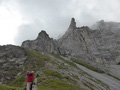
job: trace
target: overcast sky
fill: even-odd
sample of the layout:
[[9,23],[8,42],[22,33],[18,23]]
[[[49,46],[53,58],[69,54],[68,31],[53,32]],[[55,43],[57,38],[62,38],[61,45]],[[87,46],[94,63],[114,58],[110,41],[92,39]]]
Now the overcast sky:
[[119,22],[120,20],[120,11],[119,13],[120,5],[120,0],[0,0],[0,45],[10,44],[19,45],[25,40],[32,40],[36,38],[38,34],[41,30],[44,30],[51,36],[49,37],[58,38],[58,36],[64,33],[67,29],[70,23],[72,17],[76,18],[77,26],[87,25],[90,26],[96,22],[102,19],[103,19],[106,21],[115,21]]

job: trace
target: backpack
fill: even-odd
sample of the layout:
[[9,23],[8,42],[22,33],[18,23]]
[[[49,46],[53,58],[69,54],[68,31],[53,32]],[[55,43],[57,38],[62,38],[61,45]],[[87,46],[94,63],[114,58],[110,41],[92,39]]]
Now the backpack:
[[33,76],[33,73],[30,73],[29,76]]

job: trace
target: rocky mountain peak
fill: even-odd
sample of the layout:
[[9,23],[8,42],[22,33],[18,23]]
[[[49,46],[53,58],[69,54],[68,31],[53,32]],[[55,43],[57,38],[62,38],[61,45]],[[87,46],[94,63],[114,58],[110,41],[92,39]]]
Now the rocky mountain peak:
[[[49,36],[45,31],[41,31],[38,36],[36,40],[29,41],[25,41],[22,43],[22,47],[30,49],[37,50],[43,52],[47,52],[58,53],[62,55],[69,55],[75,57],[81,57],[78,59],[85,60],[87,61],[85,62],[92,62],[90,61],[97,63],[95,62],[100,63],[105,62],[116,63],[116,59],[118,64],[119,60],[120,61],[118,57],[119,57],[120,51],[119,53],[120,48],[120,44],[119,46],[120,41],[120,37],[119,33],[120,27],[120,23],[108,22],[104,22],[106,21],[102,20],[99,22],[95,24],[96,29],[92,30],[88,27],[86,26],[80,27],[76,27],[76,23],[74,18],[72,18],[68,29],[66,32],[60,39],[56,40],[56,41],[49,37]],[[108,30],[114,30],[118,31],[117,34],[113,33],[111,32],[113,31],[106,31]]]
[[54,41],[52,37],[51,39],[48,34],[43,30],[38,34],[38,37],[34,40],[29,40],[25,41],[22,43],[22,47],[29,49],[35,50],[43,52],[52,52],[57,53],[57,49]]
[[49,38],[49,35],[45,32],[47,31],[42,30],[38,35],[37,39],[38,39],[47,38],[45,39]]
[[75,18],[73,18],[72,17],[71,22],[69,27],[74,28],[76,28],[76,25]]

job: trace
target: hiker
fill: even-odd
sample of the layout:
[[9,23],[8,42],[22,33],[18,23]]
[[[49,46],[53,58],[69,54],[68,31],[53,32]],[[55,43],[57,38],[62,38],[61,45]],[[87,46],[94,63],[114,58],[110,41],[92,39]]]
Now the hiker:
[[34,72],[33,71],[31,72],[28,71],[26,74],[27,76],[27,81],[26,79],[27,85],[27,90],[32,90],[32,86],[34,79]]
[[37,79],[39,75],[38,76],[38,72],[37,71],[35,78],[35,83],[33,84],[38,85]]
[[34,71],[33,71],[30,73],[32,77],[32,79],[33,80],[31,84],[30,90],[32,90],[32,88],[34,80]]

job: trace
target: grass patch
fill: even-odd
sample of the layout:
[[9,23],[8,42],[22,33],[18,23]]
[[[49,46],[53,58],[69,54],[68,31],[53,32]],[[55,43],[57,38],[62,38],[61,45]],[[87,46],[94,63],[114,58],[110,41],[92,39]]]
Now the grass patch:
[[29,60],[29,61],[26,66],[25,66],[27,70],[36,70],[34,71],[41,69],[39,68],[45,67],[45,61],[49,61],[50,59],[48,56],[44,55],[41,53],[37,51],[31,50],[30,50],[25,51],[27,52],[27,56],[28,56],[27,60]]
[[67,81],[72,83],[77,84],[77,81],[74,80],[69,77],[71,76],[64,76],[64,77]]
[[99,69],[94,68],[94,67],[89,65],[84,62],[81,61],[74,58],[72,58],[72,61],[85,67],[93,71],[100,73],[104,73],[105,72]]
[[40,85],[39,85],[37,90],[76,90],[76,88],[66,82],[62,80],[48,80],[45,82],[40,83]]
[[21,75],[23,76],[20,76],[13,81],[9,82],[10,84],[9,83],[10,86],[19,87],[24,87],[25,85],[25,75]]
[[[107,90],[109,90],[109,87],[101,81],[100,80],[92,79],[94,78],[89,78],[90,80],[100,85],[106,89]],[[99,88],[102,90],[103,90],[100,86]]]
[[106,90],[110,90],[109,86],[104,83],[100,80],[96,79],[97,82],[103,86]]
[[55,71],[49,70],[47,70],[43,72],[47,75],[48,75],[60,78],[60,79],[64,78],[60,75],[61,74]]
[[8,86],[4,84],[0,84],[0,90],[21,90],[21,88],[14,87]]
[[72,75],[72,77],[78,80],[80,80],[78,76],[76,75]]
[[69,65],[74,67],[77,68],[78,68],[75,64],[71,62],[66,60],[63,58],[58,54],[50,54],[53,56],[63,61]]
[[58,63],[58,69],[66,69],[67,71],[67,69],[64,64],[65,63],[61,63],[60,66]]
[[38,77],[38,81],[36,82],[40,83],[48,79],[44,76],[41,77]]

